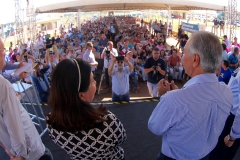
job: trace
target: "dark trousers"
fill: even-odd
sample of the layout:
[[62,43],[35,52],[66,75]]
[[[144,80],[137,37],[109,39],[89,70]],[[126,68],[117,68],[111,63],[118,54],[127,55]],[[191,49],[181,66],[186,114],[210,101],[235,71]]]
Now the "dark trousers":
[[[175,159],[165,156],[161,151],[156,160],[173,160]],[[208,155],[203,158],[199,160],[208,160]]]
[[52,154],[48,148],[45,148],[45,152],[43,156],[42,157],[41,156],[39,160],[53,160],[53,158]]
[[108,68],[105,68],[105,82],[108,87],[110,85],[109,80]]
[[224,129],[219,137],[218,142],[216,146],[212,152],[211,152],[209,156],[209,160],[232,160],[234,157],[240,145],[240,139],[236,139],[232,146],[233,147],[227,147],[224,142],[224,138],[230,133],[232,125],[234,121],[235,115],[234,115],[230,113],[230,114],[227,119],[225,123]]

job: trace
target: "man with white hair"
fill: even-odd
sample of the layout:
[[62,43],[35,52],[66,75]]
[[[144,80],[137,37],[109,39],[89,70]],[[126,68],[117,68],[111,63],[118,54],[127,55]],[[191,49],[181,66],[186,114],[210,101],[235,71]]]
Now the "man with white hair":
[[218,138],[222,131],[226,120],[230,112],[233,102],[232,94],[230,88],[223,83],[219,82],[215,74],[216,69],[219,67],[222,61],[222,50],[221,45],[217,36],[209,32],[202,31],[198,32],[195,32],[187,43],[184,49],[184,55],[182,61],[185,71],[192,78],[179,90],[173,81],[170,83],[163,79],[158,83],[158,92],[162,95],[160,101],[154,110],[148,122],[148,128],[154,134],[163,136],[162,141],[162,149],[157,159],[160,160],[170,160],[174,159],[183,160],[190,159],[199,160],[199,159],[203,160],[207,159],[208,154],[212,151],[218,142]]
[[[9,156],[11,160],[52,160],[53,158],[50,151],[44,146],[38,133],[29,115],[23,107],[17,97],[12,85],[0,74],[0,88],[1,92],[0,101],[0,145],[4,148],[6,152]],[[4,50],[4,44],[0,38],[0,71],[6,65],[5,58],[4,60],[5,55]]]

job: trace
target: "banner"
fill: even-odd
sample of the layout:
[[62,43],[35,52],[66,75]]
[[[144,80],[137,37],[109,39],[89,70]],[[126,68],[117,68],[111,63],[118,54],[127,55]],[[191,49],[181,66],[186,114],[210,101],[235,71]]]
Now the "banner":
[[187,32],[193,33],[194,32],[199,31],[199,25],[197,24],[192,24],[184,22],[181,22],[182,26],[182,29]]

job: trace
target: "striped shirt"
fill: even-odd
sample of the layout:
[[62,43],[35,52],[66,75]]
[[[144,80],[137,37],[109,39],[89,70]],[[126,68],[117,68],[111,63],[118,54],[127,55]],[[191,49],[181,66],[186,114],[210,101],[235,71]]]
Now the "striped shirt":
[[149,130],[154,134],[163,136],[162,149],[162,153],[167,156],[175,159],[184,160],[193,160],[200,159],[206,156],[215,146],[217,144],[218,138],[222,131],[227,117],[228,117],[233,102],[230,88],[223,83],[219,82],[215,74],[202,74],[194,77],[185,84],[183,88],[168,92],[161,97],[160,101],[154,110],[149,120],[148,125]]
[[234,116],[235,115],[234,123],[233,124],[230,135],[234,138],[240,138],[240,126],[239,128],[240,124],[240,102],[239,104],[240,96],[240,72],[237,72],[239,73],[235,76],[237,77],[231,76],[231,78],[228,84],[228,85],[230,88],[232,92],[233,96],[233,106],[231,110],[231,112]]

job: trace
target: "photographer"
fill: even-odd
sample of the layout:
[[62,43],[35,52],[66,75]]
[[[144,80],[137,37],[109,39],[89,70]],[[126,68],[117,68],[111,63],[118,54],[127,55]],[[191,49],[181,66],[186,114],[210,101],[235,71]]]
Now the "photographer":
[[[110,66],[108,72],[112,77],[112,101],[128,101],[130,100],[129,87],[129,75],[133,69],[133,67],[131,63],[127,58],[128,57],[121,56],[117,56],[119,57],[113,58],[113,62]],[[124,62],[127,62],[128,66],[124,66]],[[116,67],[113,66],[116,64]]]
[[59,55],[60,55],[56,46],[54,45],[52,45],[52,47],[53,51],[49,51],[49,49],[46,49],[46,53],[45,60],[46,64],[50,65],[49,66],[48,73],[50,76],[53,70],[59,62]]
[[[38,91],[41,102],[48,102],[49,92],[50,84],[47,77],[47,72],[50,67],[48,64],[44,63],[43,63],[40,61],[36,61],[36,63],[38,63],[36,67],[35,66],[35,71],[34,71],[32,76],[33,82],[36,86],[37,90]],[[43,66],[41,70],[40,68],[40,64],[41,65]]]
[[108,89],[110,85],[109,81],[109,77],[108,70],[109,67],[112,63],[112,59],[116,57],[117,55],[118,57],[118,53],[116,49],[114,48],[113,47],[113,42],[111,41],[108,42],[108,46],[106,49],[105,47],[101,55],[101,58],[104,59],[105,76],[105,81],[106,85],[105,90],[107,87]]
[[158,97],[158,91],[157,86],[158,88],[158,82],[162,79],[163,79],[165,75],[166,67],[164,60],[163,61],[160,57],[159,59],[160,53],[160,52],[158,48],[154,48],[152,52],[152,57],[148,58],[144,66],[144,70],[148,77],[147,84],[149,91],[150,95],[153,97]]

